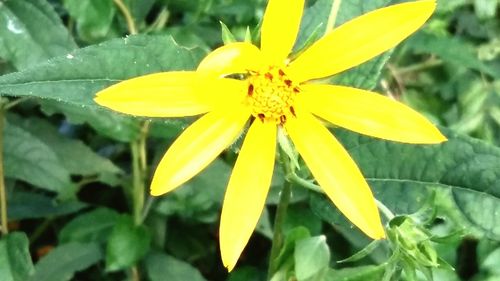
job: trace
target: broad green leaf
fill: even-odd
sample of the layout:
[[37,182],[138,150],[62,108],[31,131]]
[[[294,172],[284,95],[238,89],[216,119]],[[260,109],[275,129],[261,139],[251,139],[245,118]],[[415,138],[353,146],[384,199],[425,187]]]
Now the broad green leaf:
[[125,0],[124,2],[131,11],[133,17],[136,22],[140,22],[144,20],[150,11],[154,4],[155,4],[156,0]]
[[26,96],[69,103],[79,106],[98,107],[93,98],[98,91],[110,85],[126,79],[155,72],[178,70],[190,70],[194,69],[202,54],[198,49],[187,49],[180,46],[170,37],[160,36],[137,35],[121,39],[116,39],[100,44],[77,50],[67,55],[56,58],[26,70],[0,77],[0,95],[17,96]]
[[2,1],[0,5],[0,57],[12,63],[18,70],[22,70],[37,63],[41,63],[55,56],[62,55],[70,52],[77,47],[70,35],[62,23],[59,17],[53,9],[51,5],[45,0],[16,0],[14,1]]
[[276,269],[287,271],[287,267],[293,266],[294,260],[294,251],[298,241],[305,240],[311,237],[309,230],[302,226],[300,226],[290,230],[286,233],[284,241],[279,254],[276,259],[277,260],[271,261]]
[[64,114],[70,123],[79,125],[86,123],[102,135],[121,142],[129,142],[136,139],[139,135],[140,131],[140,119],[112,111],[104,108],[94,107],[84,107],[77,105],[49,100],[43,100],[41,103],[43,112],[48,115],[60,113]]
[[[380,73],[393,51],[389,51],[369,61],[333,77],[332,83],[367,89],[372,89],[378,84]],[[301,30],[295,47],[301,48],[305,45],[309,44],[309,41],[319,39],[325,32],[332,5],[332,0],[319,0],[312,6],[305,10],[301,25]],[[353,0],[349,1],[342,1],[335,22],[335,27],[349,20],[373,10],[386,6],[390,3],[390,0],[374,0],[370,1],[358,0]],[[312,36],[318,38],[309,38]]]
[[197,269],[186,262],[175,258],[171,256],[161,253],[154,253],[145,258],[146,271],[150,281],[162,281],[167,279],[170,281],[204,281],[206,280]]
[[[340,138],[350,154],[358,164],[373,190],[376,197],[397,214],[406,214],[415,212],[422,207],[428,197],[434,190],[451,192],[456,206],[450,207],[459,210],[460,215],[472,225],[480,229],[488,237],[494,239],[500,239],[500,227],[496,222],[500,220],[500,157],[500,148],[488,144],[470,137],[460,136],[443,129],[449,137],[448,141],[440,145],[412,145],[378,140],[342,130],[336,130],[336,135]],[[316,214],[332,223],[340,222],[337,211],[327,199],[321,196],[313,196],[311,205]]]
[[35,265],[35,274],[30,277],[27,281],[67,281],[72,280],[73,275],[77,272],[85,269],[98,262],[104,257],[101,249],[97,243],[69,243],[67,244],[63,244],[53,249]]
[[260,281],[265,280],[265,276],[264,272],[263,272],[257,268],[248,266],[240,266],[242,267],[237,267],[231,272],[227,281]]
[[[390,50],[364,63],[338,75],[332,78],[333,83],[371,90],[376,86],[380,78],[382,68],[384,67],[394,50]],[[352,0],[350,1],[342,1],[338,15],[337,14],[336,26],[356,17],[379,8],[387,6],[392,2],[389,0],[376,0],[372,1],[356,0]]]
[[60,216],[75,213],[88,206],[87,204],[74,200],[68,200],[60,202],[53,198],[46,195],[30,192],[26,192],[15,190],[8,195],[8,216],[10,220],[17,220],[39,218],[44,218]]
[[496,69],[485,63],[479,60],[475,50],[468,42],[457,37],[441,36],[437,36],[433,34],[423,32],[419,32],[411,37],[407,42],[406,46],[411,50],[417,54],[431,54],[436,55],[446,62],[454,65],[473,69],[497,78],[500,77],[500,73]]
[[176,190],[168,196],[160,198],[155,210],[164,215],[168,215],[177,214],[184,218],[207,223],[216,222],[219,218],[220,212],[220,208],[230,172],[230,166],[220,159],[216,159],[213,163],[198,175]]
[[71,17],[75,19],[77,30],[81,38],[87,41],[95,41],[105,36],[109,31],[111,27],[112,21],[116,12],[116,8],[112,0],[88,0],[84,1],[78,0],[64,0],[63,2]]
[[60,160],[52,148],[41,140],[36,136],[23,129],[12,124],[7,123],[4,132],[4,170],[6,178],[12,178],[22,180],[40,188],[55,192],[62,198],[68,198],[74,196],[76,189],[75,185],[71,181],[69,172]]
[[65,137],[58,132],[57,128],[47,121],[43,119],[34,117],[23,119],[16,115],[11,115],[7,118],[12,124],[18,126],[32,134],[47,145],[51,147],[63,166],[67,169],[69,173],[73,175],[92,176],[108,174],[117,174],[122,171],[113,164],[110,160],[99,155],[93,151],[84,143],[80,140],[76,140]]
[[145,226],[139,226],[135,225],[130,216],[122,215],[118,220],[114,227],[108,240],[106,251],[106,271],[115,271],[127,268],[133,265],[145,256],[150,247],[151,236]]
[[481,19],[488,19],[493,18],[495,17],[499,1],[493,0],[474,0],[474,6],[477,17]]
[[292,230],[297,227],[302,226],[307,228],[312,235],[317,235],[321,234],[322,224],[321,220],[313,213],[307,205],[303,204],[294,204],[289,206],[287,210],[287,214],[283,226],[284,232],[286,233]]
[[113,229],[119,218],[119,214],[115,211],[111,209],[100,208],[90,212],[79,215],[64,226],[59,233],[59,240],[61,243],[76,242],[80,242],[84,243],[89,242],[98,242],[102,243],[107,241]]
[[369,281],[382,280],[384,273],[384,267],[380,266],[360,266],[356,267],[350,268],[345,268],[337,270],[330,269],[323,281]]
[[24,281],[28,279],[28,277],[34,273],[34,269],[29,250],[29,242],[25,233],[15,232],[3,237],[0,241],[0,276],[3,281]]
[[323,280],[323,275],[328,267],[330,260],[330,251],[328,246],[326,243],[326,237],[322,235],[318,236],[312,237],[297,241],[294,254],[295,264],[295,273],[298,281],[310,280],[310,278],[315,277],[312,280]]

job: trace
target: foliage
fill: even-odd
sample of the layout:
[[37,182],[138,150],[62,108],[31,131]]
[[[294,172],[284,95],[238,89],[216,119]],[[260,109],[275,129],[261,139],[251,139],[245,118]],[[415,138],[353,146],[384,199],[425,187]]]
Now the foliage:
[[[96,91],[122,80],[149,73],[174,70],[193,70],[205,53],[227,41],[259,40],[258,27],[266,4],[265,0],[123,0],[0,0],[0,90],[3,122],[2,157],[7,195],[8,232],[0,239],[0,280],[222,280],[235,281],[266,280],[277,198],[287,175],[281,171],[276,172],[266,208],[257,229],[235,270],[228,274],[220,262],[217,240],[218,221],[225,186],[239,146],[237,142],[200,175],[166,196],[153,198],[146,194],[152,172],[167,147],[193,119],[172,120],[136,118],[105,110],[93,102]],[[330,79],[335,83],[375,90],[408,104],[441,126],[450,141],[438,146],[416,146],[373,139],[337,128],[331,128],[359,165],[378,199],[388,208],[384,214],[389,239],[374,244],[348,223],[324,196],[295,182],[292,188],[292,197],[283,229],[285,235],[277,258],[271,262],[277,269],[270,280],[318,281],[323,280],[497,280],[500,276],[500,226],[500,67],[500,23],[498,16],[500,0],[439,0],[437,12],[424,28],[395,49]],[[308,0],[296,48],[297,52],[322,35],[333,0]],[[381,0],[342,0],[335,25],[370,11],[400,1]],[[310,175],[302,162],[297,161],[299,177],[307,180]],[[148,148],[137,156],[133,149],[142,143]],[[132,26],[126,16],[128,12],[133,18]],[[145,167],[136,159],[147,159]]]

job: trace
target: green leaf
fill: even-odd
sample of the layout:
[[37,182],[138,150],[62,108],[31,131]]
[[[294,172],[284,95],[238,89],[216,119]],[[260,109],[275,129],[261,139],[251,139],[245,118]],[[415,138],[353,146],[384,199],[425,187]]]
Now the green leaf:
[[103,37],[109,32],[116,10],[113,0],[89,0],[85,1],[77,0],[64,0],[63,2],[70,15],[75,19],[78,33],[79,33],[80,37],[87,41],[93,41]]
[[119,218],[119,214],[112,209],[100,208],[78,216],[65,225],[59,232],[59,240],[61,243],[76,242],[98,242],[102,243],[107,241],[113,229]]
[[262,270],[259,270],[258,268],[247,266],[243,266],[235,268],[235,270],[231,272],[229,277],[227,281],[258,281],[265,280],[265,275]]
[[[417,54],[432,54],[436,55],[448,63],[458,66],[473,69],[489,75],[493,77],[499,78],[500,76],[499,72],[494,68],[487,64],[479,60],[475,50],[469,43],[457,37],[441,36],[423,32],[419,32],[409,38],[406,44],[407,47]],[[453,53],[449,51],[453,49]]]
[[[387,62],[393,50],[384,53],[371,60],[335,76],[331,82],[335,84],[345,85],[360,88],[371,90],[376,86],[379,80],[381,71],[383,67]],[[325,31],[332,4],[332,0],[319,0],[312,6],[305,10],[301,25],[301,30],[295,47],[302,47],[309,40],[311,35],[320,38]],[[338,26],[347,21],[361,15],[371,11],[388,5],[392,1],[388,0],[373,0],[368,2],[363,0],[353,0],[349,1],[342,1],[337,16],[335,26]]]
[[8,214],[9,220],[17,220],[39,218],[44,218],[60,216],[71,214],[79,211],[87,206],[87,204],[73,200],[68,200],[60,202],[53,198],[48,196],[31,192],[26,192],[15,190],[12,193],[8,194]]
[[106,252],[106,271],[115,271],[127,268],[133,265],[142,258],[143,258],[150,248],[150,243],[151,237],[145,226],[139,226],[135,225],[130,216],[122,215],[114,226],[108,241]]
[[19,96],[27,96],[69,103],[79,106],[98,107],[93,100],[96,92],[110,85],[126,79],[155,72],[179,70],[189,70],[195,67],[202,54],[199,49],[187,49],[180,46],[170,37],[158,36],[137,35],[121,39],[116,39],[100,44],[77,50],[65,56],[55,58],[46,63],[40,64],[27,70],[0,77],[0,95]]
[[499,1],[493,0],[475,0],[474,2],[474,6],[477,17],[481,19],[490,19],[495,17]]
[[330,251],[328,246],[326,243],[326,237],[322,235],[297,241],[294,254],[295,264],[295,273],[298,281],[308,280],[309,278],[316,277],[314,280],[323,280],[319,277],[328,267],[330,260]]
[[18,115],[9,115],[8,119],[11,123],[24,129],[34,135],[48,146],[51,146],[54,152],[61,163],[68,171],[71,175],[93,176],[97,175],[101,176],[105,174],[117,174],[122,171],[113,164],[110,160],[99,155],[93,151],[86,144],[81,141],[68,138],[63,136],[58,132],[57,128],[47,121],[43,119],[34,117],[21,119]]
[[28,279],[30,281],[67,281],[71,280],[74,274],[79,271],[83,270],[100,261],[104,257],[98,244],[94,243],[83,244],[81,243],[67,243],[59,246],[53,249],[36,264],[35,269],[35,274]]
[[146,269],[148,276],[151,281],[164,281],[167,277],[169,281],[207,281],[196,268],[192,266],[188,263],[165,254],[161,253],[154,253],[145,258]]
[[160,199],[156,206],[156,211],[164,215],[168,215],[177,214],[184,218],[207,223],[213,223],[219,219],[220,208],[231,169],[223,160],[217,159],[205,169],[205,170],[169,195]]
[[381,266],[359,266],[357,267],[349,268],[345,268],[337,270],[332,269],[328,272],[326,276],[325,281],[365,281],[382,280],[384,273],[385,269]]
[[23,129],[12,124],[7,123],[4,132],[4,162],[5,176],[9,178],[19,179],[41,188],[55,192],[62,198],[68,198],[74,196],[76,189],[75,185],[70,181],[70,173],[59,159],[57,155],[50,146],[46,144],[36,136]]
[[[362,136],[342,130],[336,130],[336,134],[341,140],[361,169],[372,189],[376,197],[397,214],[410,214],[417,211],[426,203],[426,199],[434,190],[451,192],[456,205],[449,208],[458,210],[460,215],[470,224],[482,230],[483,234],[492,239],[500,239],[500,228],[496,222],[500,220],[500,157],[500,148],[488,144],[470,137],[460,136],[443,129],[450,140],[440,145],[411,145],[379,140]],[[311,200],[311,206],[316,214],[332,223],[345,223],[329,200],[322,196],[313,196]]]
[[299,226],[295,228],[290,230],[286,234],[284,242],[279,254],[273,262],[274,268],[282,270],[283,268],[293,264],[293,256],[294,250],[298,241],[307,239],[311,237],[310,233],[308,229],[302,226]]
[[0,7],[0,57],[9,61],[19,70],[25,69],[30,66],[47,60],[52,57],[68,53],[77,47],[70,35],[62,23],[59,17],[53,9],[51,5],[45,0],[17,0],[13,1],[2,1]]
[[28,277],[34,273],[34,269],[29,250],[29,242],[25,233],[15,232],[3,237],[0,241],[0,275],[3,281],[24,281],[28,279]]
[[72,104],[59,102],[50,100],[43,100],[41,103],[43,112],[49,116],[54,114],[61,113],[65,115],[70,123],[79,125],[80,124],[87,124],[97,131],[98,133],[102,135],[118,141],[127,142],[137,139],[140,132],[140,119],[112,111],[104,108],[94,107],[84,107]]
[[235,37],[227,26],[221,21],[220,21],[222,37],[222,40],[225,45],[228,45],[226,44],[237,42],[236,38]]
[[303,204],[293,204],[288,206],[286,218],[284,222],[283,227],[285,233],[297,227],[302,226],[307,228],[312,235],[317,235],[321,234],[322,224],[321,219],[316,216],[310,209],[307,205]]

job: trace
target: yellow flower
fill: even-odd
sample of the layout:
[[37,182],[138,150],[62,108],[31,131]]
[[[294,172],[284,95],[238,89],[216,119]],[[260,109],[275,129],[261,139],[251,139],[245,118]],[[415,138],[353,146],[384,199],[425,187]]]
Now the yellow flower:
[[[416,144],[440,143],[447,140],[431,123],[418,113],[402,104],[375,93],[343,86],[312,84],[308,81],[333,75],[364,62],[392,48],[424,24],[435,8],[435,0],[425,0],[394,5],[371,12],[350,21],[329,32],[292,61],[287,58],[294,44],[302,15],[304,0],[270,0],[264,16],[261,33],[261,49],[249,43],[232,43],[216,49],[203,59],[196,71],[181,71],[152,74],[124,81],[99,92],[94,100],[99,104],[120,112],[147,117],[173,117],[203,115],[182,133],[168,150],[158,166],[151,183],[151,195],[160,195],[175,189],[200,172],[239,136],[249,121],[250,125],[228,184],[222,211],[220,227],[220,241],[222,260],[228,270],[232,270],[255,228],[264,206],[273,173],[277,130],[282,130],[288,135],[322,189],[344,215],[372,239],[380,239],[385,237],[378,211],[371,191],[358,167],[341,145],[317,117],[356,132],[383,139]],[[229,74],[240,74],[244,79],[234,79]]]

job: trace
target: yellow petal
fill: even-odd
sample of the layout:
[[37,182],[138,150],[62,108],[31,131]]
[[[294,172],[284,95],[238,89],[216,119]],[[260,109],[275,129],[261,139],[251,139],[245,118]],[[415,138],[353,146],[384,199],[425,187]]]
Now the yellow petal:
[[151,194],[154,196],[161,195],[174,189],[184,183],[202,170],[211,162],[228,146],[233,142],[240,133],[250,114],[245,108],[241,107],[231,111],[223,112],[219,111],[207,113],[185,130],[175,141],[168,150],[160,162],[155,172],[151,185]]
[[291,51],[293,47],[298,33],[304,5],[304,0],[271,0],[268,3],[263,19],[261,31],[261,49],[267,57],[272,58],[274,62],[279,64],[283,63],[286,58]]
[[221,254],[224,266],[230,271],[233,269],[239,257],[247,243],[261,215],[270,185],[273,172],[276,144],[276,125],[271,123],[265,123],[255,120],[250,128],[246,137],[232,173],[225,196],[222,211],[220,229],[220,240]]
[[219,76],[237,73],[245,73],[249,70],[257,70],[262,68],[265,64],[261,51],[255,46],[249,43],[241,42],[233,43],[217,48],[206,56],[199,65],[197,71],[211,73]]
[[394,47],[422,26],[431,15],[435,8],[435,0],[424,0],[395,5],[376,10],[356,18],[336,28],[315,43],[291,63],[287,73],[299,81],[303,81],[330,76],[360,64]]
[[299,101],[312,112],[318,116],[336,125],[367,135],[383,139],[402,142],[418,144],[431,144],[446,141],[446,139],[434,125],[423,116],[409,107],[403,104],[376,93],[354,88],[340,86],[324,85],[303,85],[302,88],[304,94],[300,96]]
[[372,193],[363,176],[355,163],[341,145],[320,122],[308,113],[304,113],[295,118],[290,118],[285,125],[286,129],[294,144],[315,178],[327,195],[337,207],[350,221],[361,229],[365,234],[374,239],[381,239],[385,237],[379,214]]
[[95,98],[95,102],[110,109],[124,113],[141,116],[156,117],[171,117],[192,116],[204,113],[212,109],[216,106],[218,101],[224,103],[227,96],[234,96],[241,91],[241,83],[232,79],[221,79],[198,73],[188,71],[184,72],[181,71],[177,72],[168,72],[151,74],[127,80],[111,86],[97,93]]

